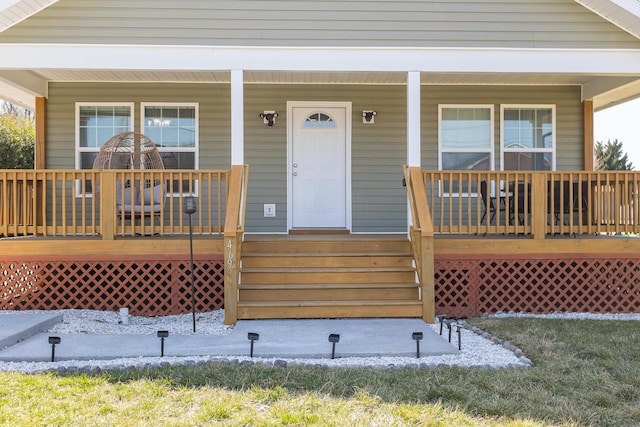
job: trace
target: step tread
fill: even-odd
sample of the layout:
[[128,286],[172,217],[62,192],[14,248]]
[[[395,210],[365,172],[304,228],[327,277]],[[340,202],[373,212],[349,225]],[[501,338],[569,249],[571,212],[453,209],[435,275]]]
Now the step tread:
[[311,283],[307,284],[303,283],[290,284],[270,283],[240,283],[238,286],[239,289],[262,289],[266,290],[283,289],[348,289],[352,288],[365,289],[405,288],[418,288],[420,284],[412,282],[388,283]]
[[237,304],[238,307],[267,307],[290,306],[306,306],[310,307],[315,306],[387,306],[405,306],[421,305],[422,301],[415,299],[409,300],[364,300],[342,301],[311,301],[303,300],[281,301],[259,301],[255,302],[239,301]]
[[414,253],[405,251],[375,252],[320,252],[322,253],[314,252],[298,252],[294,253],[284,252],[281,253],[276,251],[270,252],[258,252],[242,251],[242,258],[251,257],[263,258],[268,257],[275,257],[292,258],[299,257],[303,258],[314,257],[320,257],[324,258],[329,257],[342,257],[340,258],[352,257],[356,258],[360,257],[364,258],[377,257],[405,257],[412,258]]
[[373,273],[388,272],[411,272],[415,271],[415,268],[410,266],[402,267],[380,267],[369,266],[365,267],[240,267],[240,273],[341,273],[346,272],[361,273],[365,273],[369,272]]

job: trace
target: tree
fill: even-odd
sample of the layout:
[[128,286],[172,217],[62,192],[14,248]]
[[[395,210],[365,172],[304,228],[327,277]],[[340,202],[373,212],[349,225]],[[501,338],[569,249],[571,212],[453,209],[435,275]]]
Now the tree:
[[2,105],[2,114],[0,114],[0,169],[34,169],[34,157],[35,135],[34,123],[30,112],[6,102]]
[[623,151],[623,143],[615,139],[614,141],[608,140],[606,144],[602,142],[596,142],[595,149],[595,158],[596,162],[595,167],[596,170],[633,170],[633,165],[628,158],[628,154]]

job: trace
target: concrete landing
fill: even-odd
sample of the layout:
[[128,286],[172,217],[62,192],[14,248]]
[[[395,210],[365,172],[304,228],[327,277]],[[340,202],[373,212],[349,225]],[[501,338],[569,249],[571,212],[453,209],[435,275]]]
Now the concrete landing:
[[22,312],[16,311],[14,312],[0,311],[0,350],[7,347],[14,345],[40,332],[47,330],[57,323],[63,322],[63,314],[55,314],[43,312]]
[[[259,333],[259,340],[254,343],[254,357],[271,358],[302,358],[311,359],[331,357],[332,345],[328,340],[329,334],[340,334],[340,340],[336,345],[336,357],[373,357],[377,356],[416,357],[416,343],[412,339],[412,332],[422,332],[424,337],[420,344],[421,357],[432,355],[457,354],[458,350],[454,343],[449,343],[446,338],[434,332],[431,326],[418,319],[299,319],[295,320],[263,320],[239,321],[229,335],[218,336],[206,335],[171,335],[165,339],[164,356],[248,356],[250,348],[247,332]],[[155,334],[135,335],[57,334],[62,342],[56,346],[56,360],[74,360],[107,359],[139,357],[155,357],[160,355],[160,340]],[[48,361],[51,356],[51,347],[48,343],[48,336],[53,334],[39,333],[0,351],[0,361]]]

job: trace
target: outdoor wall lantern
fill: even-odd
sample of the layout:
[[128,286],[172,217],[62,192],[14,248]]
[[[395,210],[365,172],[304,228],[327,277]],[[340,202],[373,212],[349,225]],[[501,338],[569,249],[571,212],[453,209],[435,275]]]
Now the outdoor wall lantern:
[[55,347],[56,345],[61,343],[61,338],[57,336],[51,336],[48,338],[48,342],[51,346],[51,362],[55,362]]
[[197,210],[195,197],[191,196],[185,196],[184,199],[184,212],[189,215],[189,226],[190,248],[190,259],[191,281],[191,300],[192,312],[193,332],[196,333],[195,299],[195,283],[194,272],[193,249],[192,219],[192,214],[194,214]]
[[276,118],[278,117],[278,113],[275,111],[263,111],[265,112],[259,114],[259,117],[263,119],[263,123],[269,127],[273,127],[275,123]]
[[259,339],[259,335],[258,333],[250,332],[247,335],[249,341],[250,339],[250,356],[252,359],[253,355],[254,345],[254,341],[258,341]]
[[374,118],[377,114],[377,112],[373,110],[363,110],[362,113],[363,123],[366,124],[373,124],[374,122]]
[[329,335],[328,340],[331,344],[332,342],[332,350],[331,359],[334,359],[335,357],[335,353],[336,343],[339,342],[340,338],[340,335],[338,334],[333,334],[333,333]]
[[423,338],[423,333],[421,332],[413,332],[412,335],[412,339],[416,341],[416,358],[420,358],[420,340],[424,339]]
[[164,340],[169,336],[169,332],[166,330],[160,330],[158,331],[157,332],[157,337],[160,338],[161,342],[161,357],[164,357]]

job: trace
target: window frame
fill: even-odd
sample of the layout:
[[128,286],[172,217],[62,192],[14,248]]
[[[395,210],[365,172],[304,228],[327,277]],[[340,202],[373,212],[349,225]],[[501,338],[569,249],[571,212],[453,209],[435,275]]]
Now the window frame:
[[[145,130],[146,108],[149,107],[155,108],[174,107],[194,108],[194,147],[163,147],[159,145],[157,147],[160,153],[166,152],[175,153],[193,153],[194,157],[194,171],[199,169],[199,158],[200,150],[199,131],[200,127],[199,120],[199,102],[140,102],[140,129],[143,134]],[[195,179],[193,186],[193,193],[183,192],[182,193],[169,190],[166,194],[176,197],[181,196],[193,196],[197,197],[199,193],[199,182]],[[154,140],[154,143],[159,144],[160,142]]]
[[[443,169],[443,153],[485,153],[489,155],[489,170],[492,171],[495,169],[495,104],[438,104],[438,170],[453,170],[451,169]],[[472,151],[468,148],[443,149],[443,108],[470,109],[487,109],[489,112],[490,136],[490,143],[488,148]],[[443,196],[459,197],[463,196],[468,197],[478,197],[478,191],[471,191],[445,192],[443,188],[439,190]]]
[[[556,104],[500,104],[500,170],[504,170],[505,160],[505,153],[551,153],[551,159],[552,163],[550,171],[556,170],[557,140],[557,127]],[[506,109],[533,110],[551,109],[551,118],[552,136],[550,148],[539,148],[529,147],[521,149],[505,148],[505,121],[504,114]]]
[[[80,142],[80,109],[83,107],[128,107],[130,112],[129,127],[128,132],[134,131],[135,115],[135,102],[88,102],[84,101],[75,103],[75,144],[74,148],[75,154],[75,170],[83,170],[81,163],[82,159],[82,153],[99,153],[101,147],[81,147]],[[93,191],[82,193],[82,188],[80,180],[76,180],[76,197],[93,197]],[[86,168],[84,170],[90,169],[92,168]]]

